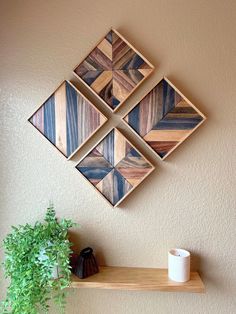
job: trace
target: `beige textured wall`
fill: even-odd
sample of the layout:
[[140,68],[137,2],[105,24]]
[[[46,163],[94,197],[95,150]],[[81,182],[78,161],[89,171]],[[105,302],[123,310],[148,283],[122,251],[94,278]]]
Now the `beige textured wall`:
[[[100,260],[110,265],[150,267],[167,267],[167,249],[180,246],[190,250],[194,255],[194,267],[200,270],[207,289],[206,295],[148,292],[129,292],[89,290],[75,291],[69,295],[68,313],[123,314],[153,314],[190,313],[231,314],[236,313],[236,246],[235,178],[236,50],[236,1],[200,0],[139,0],[101,1],[63,0],[0,0],[0,66],[1,128],[0,135],[1,189],[0,234],[1,240],[9,231],[12,224],[31,222],[42,218],[49,199],[53,199],[59,216],[72,217],[81,224],[77,239],[81,247],[89,245],[97,249]],[[116,28],[156,66],[155,72],[135,93],[119,111],[121,116],[165,75],[201,110],[207,115],[208,119],[195,133],[164,162],[159,161],[144,145],[121,124],[125,132],[157,167],[156,171],[134,192],[129,196],[120,208],[112,209],[82,178],[74,168],[77,161],[104,134],[113,126],[121,123],[119,116],[114,117],[72,74],[73,67],[84,57],[111,26]],[[111,120],[84,148],[72,161],[68,161],[54,148],[28,123],[27,119],[64,79],[71,79]],[[1,297],[5,292],[1,287]]]

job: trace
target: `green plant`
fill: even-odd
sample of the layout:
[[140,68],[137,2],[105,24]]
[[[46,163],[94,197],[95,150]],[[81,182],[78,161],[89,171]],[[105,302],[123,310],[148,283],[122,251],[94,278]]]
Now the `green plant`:
[[[8,234],[3,242],[5,254],[5,262],[3,263],[5,272],[5,276],[10,278],[10,284],[7,291],[6,299],[2,303],[2,313],[7,314],[36,314],[41,312],[48,313],[49,306],[48,303],[50,299],[53,299],[63,314],[65,306],[65,295],[64,288],[69,286],[71,273],[69,263],[69,258],[71,251],[71,244],[68,238],[68,229],[76,225],[70,220],[63,219],[59,222],[56,218],[55,212],[52,205],[47,210],[46,216],[44,222],[37,222],[32,226],[28,224],[23,226],[13,227],[12,233]],[[53,272],[57,266],[58,270],[58,279],[53,278]]]

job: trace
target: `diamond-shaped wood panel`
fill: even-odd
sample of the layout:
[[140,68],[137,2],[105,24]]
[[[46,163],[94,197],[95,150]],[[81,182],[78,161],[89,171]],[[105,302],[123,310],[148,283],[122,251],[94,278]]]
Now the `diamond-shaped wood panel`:
[[131,144],[121,132],[116,129],[114,129],[106,135],[79,163],[76,167],[83,176],[99,191],[112,206],[116,206],[134,190],[154,169],[153,165]]
[[157,154],[163,160],[186,139],[191,134],[203,123],[206,118],[174,85],[165,77],[125,116],[124,120]]
[[93,104],[68,81],[64,81],[56,90],[30,118],[29,120],[31,124],[51,142],[63,155],[69,159],[79,150],[82,145],[86,143],[91,136],[108,120]]
[[120,106],[134,91],[151,73],[155,67],[143,56],[120,34],[116,30],[112,29],[99,43],[92,51],[74,70],[74,74],[86,84],[104,103],[108,105],[111,110],[117,110]]

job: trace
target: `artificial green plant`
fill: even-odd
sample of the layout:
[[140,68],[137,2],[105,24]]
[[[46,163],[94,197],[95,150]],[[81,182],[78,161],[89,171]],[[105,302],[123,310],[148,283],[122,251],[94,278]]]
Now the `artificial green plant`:
[[[29,224],[12,227],[12,232],[7,235],[3,243],[5,254],[5,261],[3,264],[6,277],[10,278],[10,284],[7,290],[6,298],[2,303],[1,313],[6,314],[29,314],[48,313],[50,299],[53,299],[63,314],[65,307],[65,295],[64,288],[69,286],[71,272],[69,262],[69,258],[71,251],[71,243],[68,239],[68,229],[75,225],[71,220],[63,219],[58,222],[52,205],[47,210],[46,216],[44,222],[36,222],[33,226]],[[53,274],[57,268],[58,274],[57,278],[53,278]]]

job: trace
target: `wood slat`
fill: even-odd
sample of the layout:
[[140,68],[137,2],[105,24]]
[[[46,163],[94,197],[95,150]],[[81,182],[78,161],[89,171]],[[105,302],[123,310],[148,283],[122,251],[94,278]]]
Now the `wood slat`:
[[103,289],[126,290],[161,291],[177,292],[181,292],[204,293],[205,289],[204,285],[198,273],[196,272],[191,272],[191,276],[190,281],[184,283],[180,283],[172,281],[168,278],[168,273],[167,269],[140,268],[120,267],[110,267],[100,267],[99,273],[92,276],[84,279],[80,279],[73,275],[72,278],[71,288],[96,288]]
[[100,93],[101,90],[110,82],[112,78],[112,74],[111,71],[106,71],[102,72],[100,76],[91,84],[91,87],[95,92]]
[[126,40],[125,40],[116,30],[111,29],[108,33],[87,56],[84,60],[75,67],[74,72],[75,76],[79,79],[97,96],[107,105],[110,110],[116,111],[122,104],[154,70],[154,66]]
[[123,119],[133,132],[137,133],[142,138],[149,148],[153,149],[162,160],[163,160],[169,155],[203,123],[207,118],[180,92],[165,76],[152,90],[145,95],[141,101],[134,106],[131,110]]
[[143,137],[145,141],[149,142],[150,141],[180,141],[184,139],[189,134],[189,130],[179,130],[175,129],[177,130],[151,130],[148,134]]
[[104,38],[98,45],[97,47],[101,50],[104,54],[105,55],[111,60],[112,60],[112,46],[108,41],[108,40]]
[[63,81],[60,85],[46,101],[41,106],[28,120],[32,125],[44,135],[47,140],[63,154],[68,159],[72,158],[77,152],[93,135],[108,119],[69,81]]
[[67,103],[66,98],[66,82],[64,82],[55,92],[55,117],[56,137],[56,145],[59,150],[66,156],[67,152],[67,136],[66,115],[66,107]]
[[[116,207],[156,168],[135,148],[119,130],[114,128],[97,144],[93,147],[89,153],[80,161],[76,167],[79,172],[96,188],[110,205]],[[107,164],[103,161],[107,161]]]

